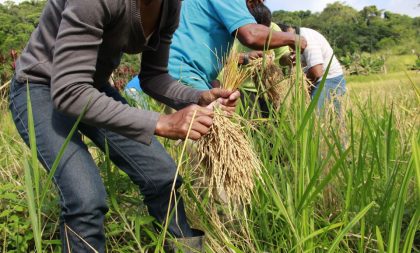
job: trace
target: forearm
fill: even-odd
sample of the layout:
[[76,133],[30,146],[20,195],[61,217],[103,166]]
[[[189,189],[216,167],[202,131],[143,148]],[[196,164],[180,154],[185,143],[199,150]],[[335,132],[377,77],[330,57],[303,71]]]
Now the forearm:
[[296,42],[296,38],[300,37],[292,33],[279,32],[273,31],[269,28],[265,26],[256,24],[248,24],[238,29],[238,40],[244,45],[255,50],[260,50],[277,48],[283,46],[290,46],[294,47]]
[[149,95],[155,99],[173,108],[178,110],[192,104],[197,104],[199,100],[200,96],[203,91],[197,90],[182,84],[174,80],[170,75],[166,74],[161,74],[151,78],[147,78],[143,79],[141,74],[140,76],[142,89]]
[[318,64],[308,69],[308,72],[306,74],[307,78],[311,81],[312,84],[316,83],[323,75],[323,71],[322,64]]
[[[81,122],[100,128],[105,128],[142,143],[149,144],[154,133],[154,131],[159,114],[155,112],[141,110],[122,103],[113,97],[113,95],[99,91],[90,84],[84,83],[71,83],[61,86],[52,85],[52,99],[56,109],[65,114],[77,118],[83,112],[85,107],[88,106],[83,118]],[[112,91],[111,86],[107,90]],[[118,94],[114,96],[120,96]]]

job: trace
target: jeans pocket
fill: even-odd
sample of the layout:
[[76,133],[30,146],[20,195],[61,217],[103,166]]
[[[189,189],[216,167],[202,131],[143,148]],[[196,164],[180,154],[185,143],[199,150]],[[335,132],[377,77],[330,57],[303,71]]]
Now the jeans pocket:
[[[18,113],[22,111],[26,111],[27,105],[27,84],[22,83],[17,81],[13,78],[10,89],[9,102],[9,108],[16,113]],[[45,103],[51,100],[50,97],[50,86],[43,84],[37,84],[29,83],[30,94],[31,102],[33,107],[41,103]]]
[[13,97],[20,92],[21,92],[21,90],[25,87],[27,86],[25,85],[24,84],[19,82],[13,77],[10,85],[10,97]]

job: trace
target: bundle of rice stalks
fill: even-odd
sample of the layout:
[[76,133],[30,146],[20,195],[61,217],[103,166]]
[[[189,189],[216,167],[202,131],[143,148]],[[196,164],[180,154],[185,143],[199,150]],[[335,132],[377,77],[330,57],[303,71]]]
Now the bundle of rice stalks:
[[[279,66],[274,63],[273,56],[268,54],[265,58],[259,58],[254,60],[250,62],[249,70],[251,74],[253,81],[261,92],[263,94],[267,94],[269,100],[272,104],[274,109],[278,110],[283,103],[285,102],[286,96],[290,89],[296,84],[296,80],[297,76],[295,68],[291,69],[290,73],[286,76],[284,75],[282,70]],[[310,97],[309,97],[311,85],[304,74],[302,72],[299,76],[298,85],[304,84],[303,89],[306,93],[307,100],[309,101]]]
[[282,70],[278,66],[271,62],[267,64],[263,67],[257,67],[261,64],[254,62],[252,67],[253,73],[253,81],[259,88],[264,93],[266,93],[275,110],[278,110],[288,90],[290,83],[290,79],[285,79]]
[[[209,187],[209,193],[211,197],[233,205],[249,203],[254,185],[254,180],[260,177],[261,167],[261,163],[245,133],[244,133],[240,124],[241,117],[235,114],[231,116],[225,115],[227,114],[216,107],[213,120],[213,124],[209,133],[197,142],[197,149],[206,168],[204,177],[204,181]],[[232,50],[226,61],[221,80],[221,86],[226,89],[231,90],[236,90],[249,75],[249,71],[238,66],[238,53]]]

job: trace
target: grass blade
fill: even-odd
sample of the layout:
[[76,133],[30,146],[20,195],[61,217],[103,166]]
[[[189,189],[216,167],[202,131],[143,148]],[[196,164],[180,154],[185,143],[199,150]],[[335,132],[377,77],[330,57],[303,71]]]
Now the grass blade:
[[[31,154],[31,162],[30,166],[25,158],[24,164],[25,172],[25,184],[27,195],[28,204],[30,217],[33,230],[34,233],[35,245],[38,252],[42,252],[42,243],[41,220],[41,206],[39,196],[40,183],[39,168],[39,164],[37,154],[35,126],[32,108],[30,93],[29,83],[27,82],[26,88],[27,96],[27,115],[28,121],[29,143]],[[32,178],[32,172],[33,174],[33,181]]]
[[27,200],[30,218],[33,232],[34,236],[36,250],[40,253],[43,252],[42,249],[42,234],[40,230],[40,227],[39,222],[40,224],[39,216],[37,212],[36,203],[34,194],[33,183],[31,172],[31,168],[27,160],[25,158],[24,163],[24,168],[25,186],[27,194]]
[[401,238],[401,230],[404,212],[405,201],[407,197],[407,193],[409,186],[410,179],[412,175],[413,160],[411,160],[409,164],[403,180],[394,211],[392,223],[388,241],[389,243],[388,252],[399,252],[399,246]]
[[[31,155],[31,165],[33,176],[34,190],[35,188],[34,198],[35,198],[38,217],[38,221],[42,220],[40,214],[41,212],[40,208],[41,208],[39,196],[40,182],[39,164],[37,154],[36,138],[34,118],[33,115],[29,84],[27,81],[26,92],[27,90],[27,110],[28,124],[29,140]],[[40,230],[40,227],[37,229]]]
[[[333,167],[323,180],[320,183],[313,191],[310,195],[309,192],[310,188],[307,192],[308,192],[307,197],[303,198],[302,199],[297,209],[300,210],[304,208],[315,199],[316,195],[321,192],[324,188],[331,180],[345,160],[350,150],[351,149],[347,149]],[[318,177],[316,177],[311,180],[317,180]],[[314,183],[310,185],[314,185],[316,183]]]
[[302,132],[303,132],[309,120],[311,115],[315,109],[318,104],[319,99],[324,88],[328,73],[334,56],[332,56],[329,62],[321,81],[318,86],[317,90],[307,110],[299,127],[299,129],[296,134],[296,137],[301,136]]
[[376,226],[376,231],[377,245],[379,252],[380,253],[384,253],[385,251],[383,238],[381,234],[380,230],[378,226]]
[[328,251],[328,253],[336,252],[335,251],[336,247],[337,247],[343,238],[354,225],[372,208],[375,203],[376,202],[372,202],[367,206],[355,216],[341,232],[337,235],[330,248]]
[[416,175],[416,181],[418,196],[420,202],[420,144],[419,146],[420,133],[416,140],[414,136],[412,139],[412,149],[413,154],[414,168]]
[[417,208],[415,213],[408,227],[404,244],[402,252],[404,253],[408,253],[412,252],[414,239],[417,232],[420,220],[420,150],[418,141],[413,137],[412,140],[413,157],[414,163],[414,169],[416,173],[416,180],[418,197]]
[[74,134],[78,128],[78,126],[85,114],[90,104],[91,99],[89,99],[88,103],[85,105],[81,113],[77,119],[71,130],[65,140],[61,147],[55,160],[48,174],[47,180],[44,188],[43,189],[40,205],[41,203],[41,206],[49,190],[50,184],[51,186],[52,179],[59,164],[70,141]]
[[405,240],[404,243],[402,253],[409,253],[413,252],[413,247],[414,239],[418,230],[419,223],[420,221],[420,205],[419,203],[416,211],[408,227]]

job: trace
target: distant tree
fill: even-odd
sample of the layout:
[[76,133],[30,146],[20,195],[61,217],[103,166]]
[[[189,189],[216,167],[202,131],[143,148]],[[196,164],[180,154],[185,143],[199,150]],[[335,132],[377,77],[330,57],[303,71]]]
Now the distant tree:
[[342,56],[359,52],[375,52],[379,50],[389,51],[393,50],[399,53],[405,53],[413,51],[420,51],[420,17],[414,18],[378,9],[376,5],[366,6],[360,12],[342,2],[335,2],[327,5],[323,11],[319,13],[312,13],[309,11],[296,11],[292,12],[282,11],[277,11],[273,13],[273,18],[275,22],[280,22],[300,26],[309,27],[319,31],[329,40],[337,55]]
[[11,79],[13,73],[18,52],[25,46],[32,32],[38,24],[40,15],[45,4],[45,1],[38,1],[24,2],[16,5],[13,1],[7,1],[3,4],[0,4],[0,64],[1,62],[0,71],[0,85]]
[[0,4],[0,53],[7,54],[12,49],[21,50],[28,40],[32,32],[38,24],[40,15],[45,4],[45,1],[39,1],[23,2],[18,5],[11,1],[7,1],[3,4]]
[[374,5],[371,6],[368,6],[363,8],[360,12],[360,13],[362,17],[368,25],[371,19],[376,19],[381,18],[383,10],[378,10],[376,6]]
[[308,18],[312,16],[312,15],[311,11],[307,10],[308,11],[296,11],[292,12],[284,11],[280,10],[273,13],[273,20],[287,24],[289,24],[295,26],[301,26],[303,21]]

